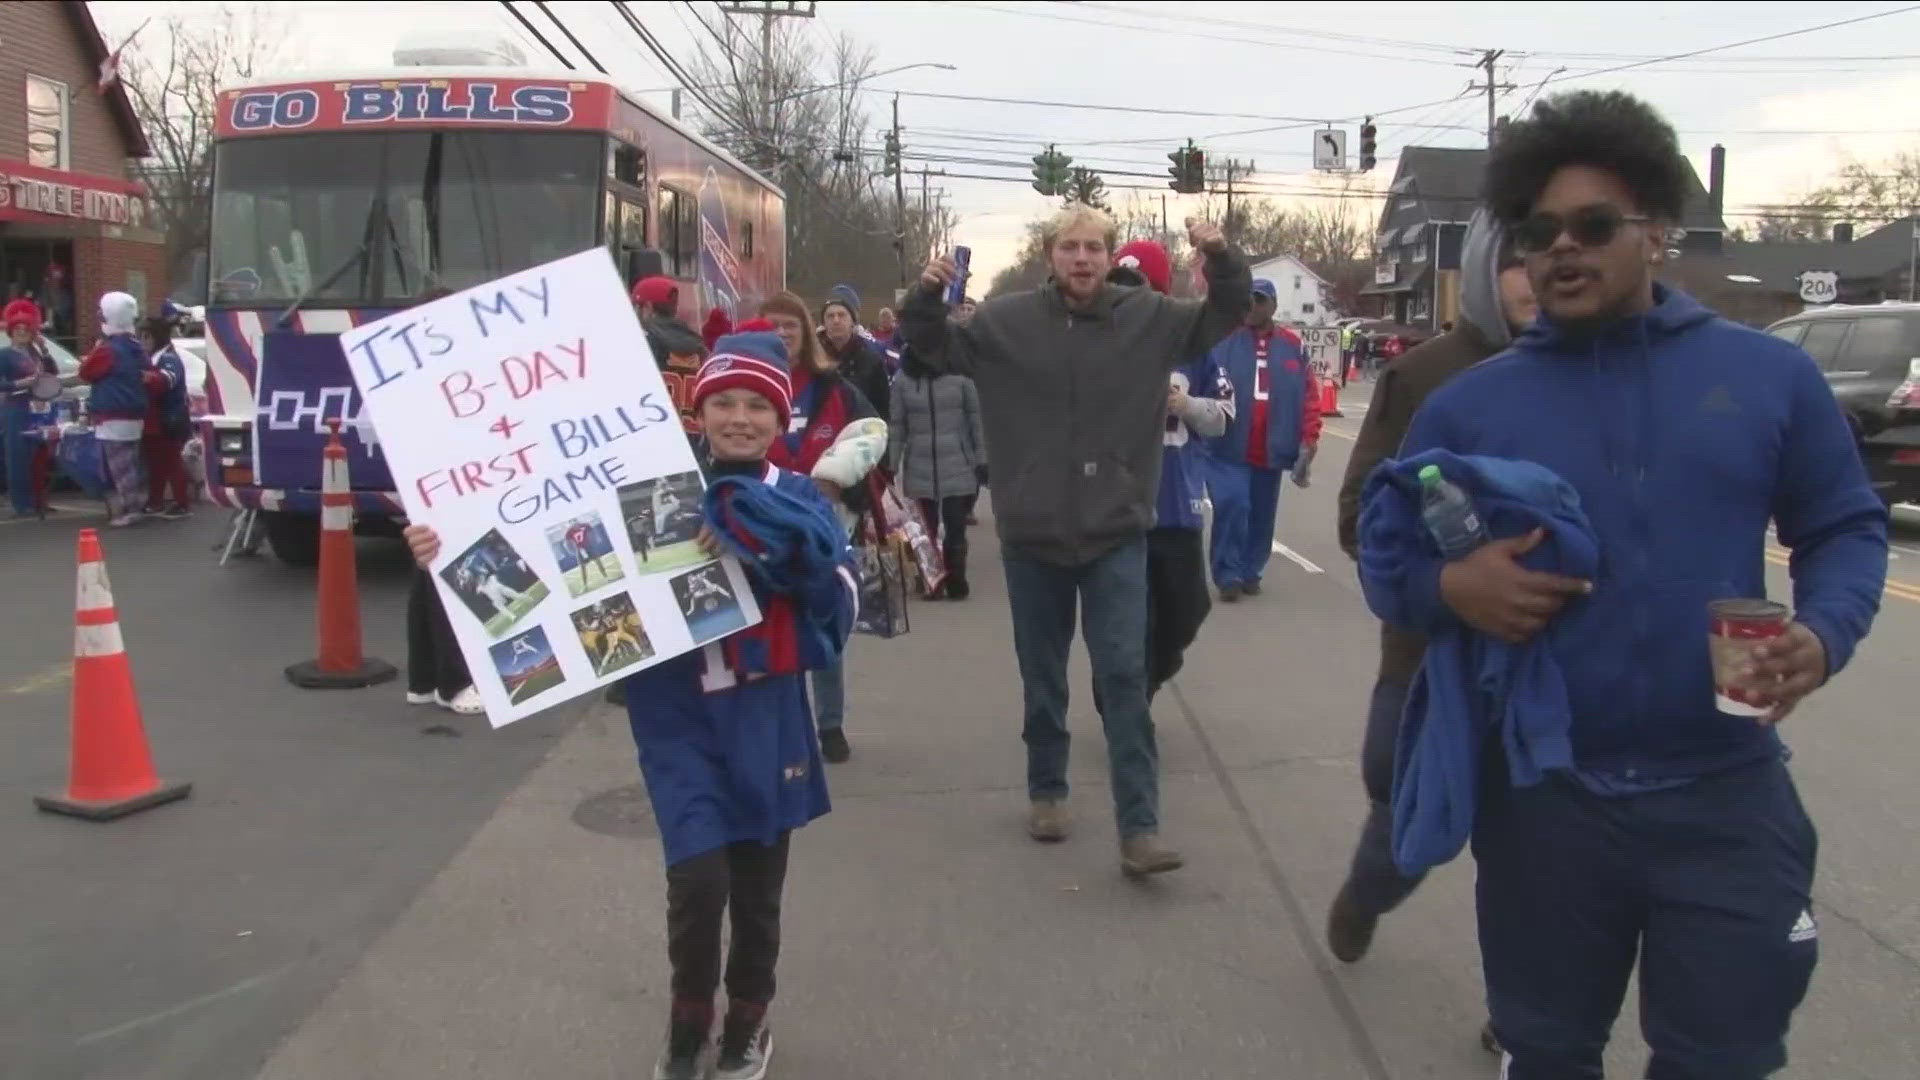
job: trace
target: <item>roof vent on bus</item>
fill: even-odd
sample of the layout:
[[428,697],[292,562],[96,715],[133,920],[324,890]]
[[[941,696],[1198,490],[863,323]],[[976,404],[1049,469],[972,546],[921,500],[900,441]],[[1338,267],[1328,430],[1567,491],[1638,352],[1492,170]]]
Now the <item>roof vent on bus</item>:
[[394,63],[400,66],[525,67],[526,59],[521,49],[512,41],[466,30],[437,28],[410,33],[397,44],[394,53]]

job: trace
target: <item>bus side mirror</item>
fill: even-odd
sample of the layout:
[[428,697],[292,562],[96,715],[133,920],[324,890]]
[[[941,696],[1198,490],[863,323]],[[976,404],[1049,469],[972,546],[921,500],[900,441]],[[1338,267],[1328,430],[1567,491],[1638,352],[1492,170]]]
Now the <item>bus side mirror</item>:
[[650,248],[639,248],[627,250],[625,272],[626,282],[629,288],[644,278],[665,275],[664,259],[660,251]]

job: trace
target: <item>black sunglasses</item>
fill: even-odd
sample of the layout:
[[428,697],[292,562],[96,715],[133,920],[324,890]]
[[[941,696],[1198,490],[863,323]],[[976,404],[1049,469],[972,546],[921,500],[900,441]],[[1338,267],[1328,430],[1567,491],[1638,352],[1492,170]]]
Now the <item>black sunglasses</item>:
[[1651,220],[1646,216],[1625,214],[1610,204],[1598,204],[1577,209],[1566,215],[1544,212],[1535,213],[1514,225],[1511,234],[1516,248],[1523,253],[1536,254],[1549,251],[1563,233],[1583,247],[1600,247],[1612,242],[1623,226],[1629,223],[1645,223]]

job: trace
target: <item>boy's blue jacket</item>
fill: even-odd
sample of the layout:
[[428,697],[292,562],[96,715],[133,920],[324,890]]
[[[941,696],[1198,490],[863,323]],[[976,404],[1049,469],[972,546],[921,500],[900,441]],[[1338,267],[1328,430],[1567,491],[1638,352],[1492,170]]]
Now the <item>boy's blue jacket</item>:
[[[851,552],[839,535],[829,504],[810,478],[768,466],[760,478],[781,497],[771,513],[767,502],[737,516],[731,526],[762,530],[761,548],[780,552],[777,566],[751,559],[747,578],[767,620],[791,619],[795,625],[784,628],[752,627],[636,674],[626,682],[629,719],[668,865],[742,840],[769,844],[831,809],[802,672],[836,663],[851,631],[858,597]],[[743,639],[792,644],[797,665],[769,657],[767,648],[733,649],[728,645]],[[835,539],[829,546],[819,542],[822,531]],[[717,534],[724,524],[709,520]]]
[[[1579,625],[1578,599],[1540,636],[1518,647],[1455,624],[1433,635],[1410,690],[1397,739],[1393,793],[1393,851],[1400,869],[1411,877],[1454,857],[1469,839],[1477,800],[1481,757],[1490,734],[1498,731],[1514,786],[1537,784],[1546,771],[1573,765],[1567,683],[1559,661],[1561,637]],[[1532,569],[1591,580],[1601,563],[1597,542],[1574,490],[1549,470],[1529,462],[1456,455],[1436,449],[1401,461],[1384,461],[1368,479],[1360,525],[1359,572],[1370,603],[1383,619],[1405,619],[1396,585],[1408,567],[1439,557],[1422,517],[1421,468],[1433,464],[1470,496],[1491,539],[1521,536],[1542,528],[1546,538],[1522,559]]]
[[[1613,773],[1633,782],[1687,779],[1781,753],[1773,729],[1716,711],[1712,693],[1707,604],[1716,598],[1764,598],[1769,523],[1791,555],[1794,615],[1823,641],[1830,675],[1842,669],[1877,615],[1887,563],[1887,512],[1868,482],[1851,432],[1815,362],[1791,343],[1720,319],[1681,293],[1655,285],[1655,307],[1593,333],[1574,334],[1543,317],[1506,351],[1458,375],[1432,395],[1412,420],[1401,457],[1433,450],[1534,462],[1572,486],[1600,544],[1594,592],[1561,614],[1552,636],[1568,689],[1574,761],[1583,770]],[[1460,624],[1440,597],[1438,555],[1408,561],[1367,586],[1377,611],[1409,629],[1431,635]]]

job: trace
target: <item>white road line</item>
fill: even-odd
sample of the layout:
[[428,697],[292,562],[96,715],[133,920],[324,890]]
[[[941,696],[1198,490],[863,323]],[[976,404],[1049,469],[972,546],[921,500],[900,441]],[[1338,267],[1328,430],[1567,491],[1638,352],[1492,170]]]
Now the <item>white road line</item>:
[[1323,569],[1279,541],[1275,540],[1272,545],[1273,553],[1281,555],[1300,566],[1309,573],[1314,574],[1324,573]]
[[174,1017],[234,995],[249,991],[281,977],[296,967],[297,963],[289,963],[236,983],[223,989],[188,1000],[157,1012],[82,1036],[76,1040],[75,1046],[84,1046],[114,1038]]
[[1357,441],[1357,436],[1342,431],[1329,425],[1323,425],[1322,431],[1325,434],[1349,441]]

